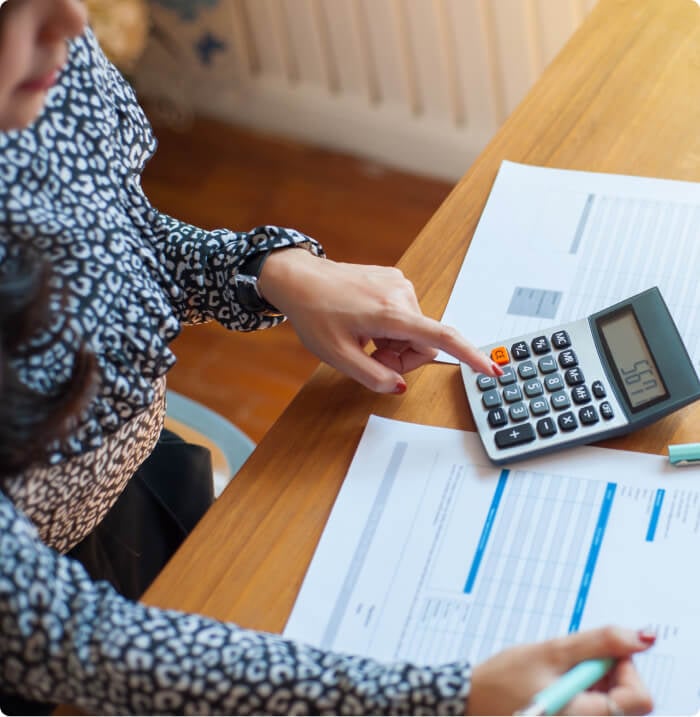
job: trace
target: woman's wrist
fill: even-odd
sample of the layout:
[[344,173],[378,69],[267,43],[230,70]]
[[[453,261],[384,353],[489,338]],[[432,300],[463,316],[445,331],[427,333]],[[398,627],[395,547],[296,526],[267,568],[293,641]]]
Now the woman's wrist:
[[305,277],[316,273],[315,263],[321,259],[304,247],[293,246],[274,250],[266,259],[259,277],[258,284],[260,292],[266,301],[275,306],[285,313],[285,306],[288,302],[288,297],[298,295],[306,280]]

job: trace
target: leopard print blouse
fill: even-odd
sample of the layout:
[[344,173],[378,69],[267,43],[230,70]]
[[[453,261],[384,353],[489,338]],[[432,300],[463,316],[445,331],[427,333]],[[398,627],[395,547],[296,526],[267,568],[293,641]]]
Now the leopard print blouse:
[[98,358],[100,389],[69,439],[51,446],[51,465],[12,480],[8,496],[0,492],[0,692],[40,701],[74,703],[90,713],[251,714],[463,714],[470,683],[469,665],[462,661],[434,667],[405,663],[385,664],[358,656],[342,655],[202,617],[148,607],[126,600],[105,583],[92,581],[80,564],[60,554],[104,515],[143,456],[151,450],[162,421],[164,376],[175,360],[168,346],[184,322],[199,323],[213,319],[232,329],[251,330],[271,325],[274,320],[245,312],[237,302],[231,278],[248,255],[271,248],[303,244],[318,255],[323,251],[314,241],[296,231],[267,225],[248,232],[204,231],[153,210],[140,187],[140,172],[156,146],[150,128],[129,87],[101,52],[91,31],[71,43],[69,61],[38,120],[26,130],[0,134],[0,264],[28,245],[50,260],[55,270],[54,302],[58,311],[59,293],[69,297],[56,324],[32,341],[16,368],[22,380],[35,390],[48,392],[70,375],[77,341],[85,341]]

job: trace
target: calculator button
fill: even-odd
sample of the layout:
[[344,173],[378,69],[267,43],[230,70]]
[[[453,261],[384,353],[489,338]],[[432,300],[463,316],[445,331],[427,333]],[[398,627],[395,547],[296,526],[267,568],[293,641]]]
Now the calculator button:
[[612,407],[610,403],[605,401],[600,404],[599,408],[601,415],[605,420],[611,420],[614,416],[614,412]]
[[589,391],[585,385],[579,385],[574,387],[571,391],[571,396],[574,403],[579,405],[584,404],[590,402],[591,398]]
[[552,392],[560,390],[564,388],[564,383],[561,375],[557,374],[553,374],[545,377],[544,382],[545,386],[548,391]]
[[516,422],[524,420],[528,418],[529,416],[528,410],[524,403],[518,403],[511,405],[509,411],[510,419]]
[[544,390],[541,382],[537,379],[532,379],[523,383],[523,389],[526,396],[530,398],[543,394]]
[[512,365],[505,365],[502,367],[503,373],[498,379],[499,383],[502,385],[508,385],[516,382],[517,378],[516,374]]
[[569,407],[571,404],[569,397],[565,391],[561,390],[552,394],[550,399],[553,407],[558,410]]
[[530,410],[533,415],[542,415],[548,413],[550,409],[549,404],[546,398],[542,397],[541,398],[537,398],[530,401]]
[[571,431],[577,428],[578,424],[576,418],[573,413],[569,411],[558,416],[558,424],[560,429],[564,431]]
[[531,345],[533,352],[538,355],[544,354],[550,352],[550,344],[546,336],[540,336],[532,339]]
[[578,365],[578,359],[576,353],[572,349],[568,349],[559,353],[559,365],[564,369],[576,366]]
[[507,424],[508,420],[505,410],[501,408],[496,408],[489,411],[487,417],[488,423],[492,428],[496,428]]
[[593,394],[595,398],[600,399],[606,397],[606,392],[605,388],[603,384],[600,380],[597,380],[592,383],[591,387]]
[[522,424],[498,431],[494,435],[496,445],[500,448],[507,448],[529,442],[535,439],[535,433],[532,425],[528,423]]
[[523,379],[529,379],[537,375],[537,371],[532,362],[530,361],[523,361],[518,367],[518,372],[519,376]]
[[552,418],[542,418],[537,423],[537,430],[538,434],[542,437],[547,437],[556,434],[557,432],[556,426]]
[[496,388],[497,384],[495,378],[493,377],[482,374],[480,374],[476,380],[477,385],[480,390],[485,391],[491,389]]
[[567,369],[565,373],[565,378],[566,382],[569,386],[573,386],[578,385],[584,383],[585,378],[583,373],[579,367],[572,367],[574,368]]
[[579,419],[583,425],[591,425],[597,423],[599,419],[598,414],[596,410],[593,406],[587,406],[580,409],[579,414]]
[[499,365],[503,365],[508,364],[510,360],[507,349],[503,346],[493,348],[490,355],[492,360]]
[[554,347],[559,350],[567,348],[571,346],[571,342],[568,332],[561,330],[554,333],[551,338],[551,342]]
[[500,394],[498,390],[493,389],[487,391],[482,395],[482,399],[483,405],[487,408],[491,408],[495,407],[500,406],[502,402]]
[[528,358],[530,355],[530,351],[528,346],[525,341],[519,341],[511,346],[511,354],[515,360],[522,360]]
[[519,385],[515,384],[503,388],[503,397],[507,403],[512,403],[518,401],[522,399],[522,394]]
[[558,370],[558,366],[556,361],[554,357],[550,355],[551,356],[545,356],[539,359],[538,364],[539,369],[541,373],[546,374],[551,373]]

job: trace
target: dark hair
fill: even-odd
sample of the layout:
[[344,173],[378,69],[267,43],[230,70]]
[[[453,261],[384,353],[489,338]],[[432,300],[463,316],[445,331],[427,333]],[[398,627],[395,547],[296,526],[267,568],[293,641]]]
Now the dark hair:
[[52,317],[49,298],[50,265],[24,250],[20,255],[6,260],[0,272],[0,488],[5,478],[18,474],[34,463],[46,459],[49,442],[63,438],[70,429],[72,421],[91,397],[94,383],[95,369],[95,357],[83,346],[78,348],[72,374],[68,381],[49,394],[43,394],[29,388],[21,382],[12,364],[13,359],[28,351],[26,343],[37,330],[50,326]]

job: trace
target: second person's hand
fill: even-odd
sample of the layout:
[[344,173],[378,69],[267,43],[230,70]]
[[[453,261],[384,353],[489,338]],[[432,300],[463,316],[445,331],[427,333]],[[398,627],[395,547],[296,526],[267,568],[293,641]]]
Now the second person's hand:
[[[267,300],[286,315],[305,346],[322,360],[374,391],[385,393],[402,393],[407,389],[403,374],[434,360],[438,350],[443,350],[478,371],[492,375],[502,373],[491,360],[465,340],[457,331],[423,315],[411,282],[397,268],[341,263],[316,257],[304,249],[292,248],[273,252],[265,263],[260,280],[261,290]],[[370,355],[364,350],[371,340],[376,349]]]

